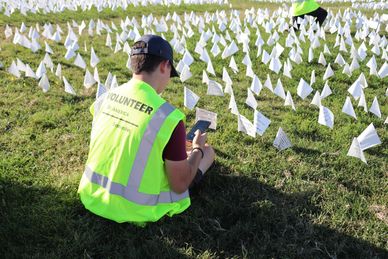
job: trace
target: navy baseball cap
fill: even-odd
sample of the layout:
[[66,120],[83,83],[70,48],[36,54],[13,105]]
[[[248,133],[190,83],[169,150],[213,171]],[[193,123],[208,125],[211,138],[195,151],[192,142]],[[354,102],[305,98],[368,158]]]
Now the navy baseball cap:
[[134,48],[132,47],[130,56],[131,55],[132,56],[140,54],[148,54],[158,56],[170,61],[171,67],[172,67],[170,77],[177,77],[179,76],[174,66],[173,65],[173,50],[171,46],[168,41],[165,40],[161,37],[156,35],[152,35],[148,34],[150,35],[145,35],[140,38],[135,42],[143,42],[147,45],[146,46],[145,48]]

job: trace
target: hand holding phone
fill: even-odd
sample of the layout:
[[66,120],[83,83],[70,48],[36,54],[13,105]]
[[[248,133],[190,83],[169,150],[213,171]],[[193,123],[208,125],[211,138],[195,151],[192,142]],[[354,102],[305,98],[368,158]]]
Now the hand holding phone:
[[209,127],[211,123],[211,122],[203,120],[198,120],[194,126],[193,126],[189,132],[186,137],[187,141],[188,141],[192,142],[195,136],[195,132],[198,130],[200,130],[201,133],[205,133],[206,131]]

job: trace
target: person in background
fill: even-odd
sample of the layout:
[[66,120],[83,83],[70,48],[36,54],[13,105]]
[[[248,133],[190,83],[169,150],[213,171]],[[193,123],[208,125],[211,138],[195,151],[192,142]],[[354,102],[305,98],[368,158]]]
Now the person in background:
[[81,179],[78,191],[80,198],[86,209],[102,217],[119,222],[131,222],[142,226],[147,222],[154,222],[166,215],[171,216],[182,212],[190,206],[190,197],[188,188],[199,181],[214,161],[215,155],[213,148],[206,143],[207,134],[197,131],[188,153],[186,149],[186,133],[184,123],[185,115],[163,99],[160,95],[167,86],[171,77],[179,76],[173,65],[173,51],[169,43],[161,37],[154,35],[145,35],[136,42],[132,48],[130,57],[133,76],[131,80],[122,86],[112,89],[97,100],[91,107],[93,119],[89,153],[84,173]]
[[[326,18],[328,14],[328,12],[324,9],[320,7],[318,3],[314,0],[293,0],[292,8],[291,10],[292,14],[293,24],[297,23],[299,17],[303,19],[304,19],[305,15],[309,15],[315,17],[319,26],[323,26],[322,25]],[[299,29],[299,24],[297,24],[297,29]]]

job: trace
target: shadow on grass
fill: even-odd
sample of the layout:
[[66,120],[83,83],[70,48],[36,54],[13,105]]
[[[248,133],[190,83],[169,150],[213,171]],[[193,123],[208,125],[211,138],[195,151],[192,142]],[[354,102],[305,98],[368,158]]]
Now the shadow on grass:
[[5,257],[40,257],[133,258],[176,258],[201,256],[206,257],[235,257],[316,258],[339,257],[356,258],[387,257],[388,252],[371,244],[323,226],[312,223],[308,218],[320,211],[311,201],[312,193],[284,194],[270,186],[248,177],[231,175],[226,167],[217,164],[207,175],[201,186],[194,190],[192,197],[192,206],[185,212],[172,218],[166,217],[156,223],[148,224],[144,229],[128,224],[118,224],[98,217],[85,210],[80,202],[76,193],[76,186],[60,190],[38,186],[24,185],[14,180],[0,178],[0,195],[2,203],[0,205],[0,246]]

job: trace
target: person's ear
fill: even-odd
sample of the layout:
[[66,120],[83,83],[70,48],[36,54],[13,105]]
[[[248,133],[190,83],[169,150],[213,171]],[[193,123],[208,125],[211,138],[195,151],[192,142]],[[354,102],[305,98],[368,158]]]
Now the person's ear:
[[161,62],[160,65],[160,72],[163,73],[167,73],[168,71],[168,66],[170,65],[168,60],[165,60]]

